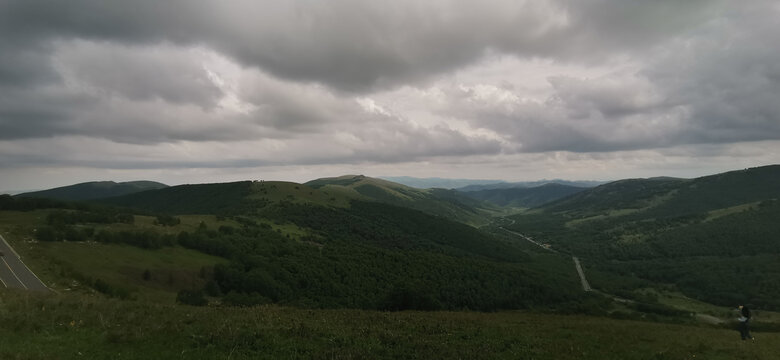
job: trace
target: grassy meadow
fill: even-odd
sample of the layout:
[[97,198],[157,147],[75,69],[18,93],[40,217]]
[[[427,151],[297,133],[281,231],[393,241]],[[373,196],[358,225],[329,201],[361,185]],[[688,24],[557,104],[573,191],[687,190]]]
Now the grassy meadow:
[[700,325],[684,325],[624,320],[578,315],[560,315],[520,311],[488,313],[468,312],[387,312],[356,310],[307,310],[270,305],[246,308],[232,307],[194,307],[112,299],[78,294],[34,294],[2,289],[0,296],[0,358],[5,359],[289,359],[659,359],[776,359],[780,351],[780,333],[755,332],[756,341],[741,341],[736,330]]

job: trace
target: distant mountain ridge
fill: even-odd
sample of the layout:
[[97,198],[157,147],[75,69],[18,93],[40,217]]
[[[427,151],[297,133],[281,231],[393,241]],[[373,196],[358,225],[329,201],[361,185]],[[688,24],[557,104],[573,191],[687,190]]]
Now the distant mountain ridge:
[[502,180],[489,180],[467,179],[454,179],[434,177],[432,178],[420,178],[405,176],[398,176],[396,177],[379,177],[382,179],[408,186],[420,189],[438,188],[449,189],[455,189],[473,185],[501,184],[506,182]]
[[540,186],[527,188],[523,187],[489,189],[461,192],[465,195],[474,199],[485,201],[501,206],[506,206],[526,208],[536,207],[577,193],[589,189],[584,187],[578,187],[554,183],[549,183]]
[[667,177],[658,177],[643,179],[625,179],[602,185],[576,194],[570,197],[544,205],[544,210],[552,212],[568,212],[582,215],[616,209],[657,213],[666,216],[677,216],[710,211],[753,202],[780,198],[780,165],[767,166],[734,171],[691,179],[686,179]]
[[87,182],[44,190],[24,193],[16,195],[18,197],[32,197],[71,201],[75,201],[92,200],[119,196],[136,193],[149,190],[155,190],[169,187],[168,185],[152,181],[133,181],[127,182],[101,181]]
[[489,184],[476,184],[454,189],[462,192],[466,192],[486,190],[501,189],[526,188],[534,188],[550,184],[555,184],[580,188],[589,188],[598,186],[609,182],[601,181],[588,181],[590,180],[573,181],[557,179],[552,180],[543,180],[524,182],[504,182]]
[[521,182],[508,182],[503,180],[461,179],[453,179],[433,177],[434,178],[420,178],[405,176],[399,176],[397,177],[380,177],[382,179],[398,183],[404,185],[421,189],[438,188],[451,189],[461,191],[474,191],[494,189],[523,188],[527,188],[536,187],[551,183],[577,187],[594,187],[606,183],[606,181],[579,180],[573,181],[558,179]]

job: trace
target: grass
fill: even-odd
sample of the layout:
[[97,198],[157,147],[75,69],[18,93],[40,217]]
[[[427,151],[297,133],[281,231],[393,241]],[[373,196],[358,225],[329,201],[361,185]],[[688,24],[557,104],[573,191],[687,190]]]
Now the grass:
[[[153,301],[173,303],[178,290],[202,287],[205,280],[198,276],[202,267],[209,267],[227,260],[180,247],[168,247],[155,250],[147,250],[125,245],[89,243],[57,243],[39,243],[35,250],[35,259],[47,259],[46,263],[32,259],[32,264],[41,278],[52,288],[59,291],[82,290],[80,286],[71,281],[63,283],[63,279],[68,279],[84,277],[92,279],[100,279],[113,285],[127,289],[136,297]],[[148,270],[151,276],[149,280],[144,280],[143,273]]]
[[707,212],[707,218],[703,221],[707,222],[715,220],[722,217],[746,211],[757,207],[760,202],[751,203],[739,205],[722,209],[714,210]]
[[0,359],[49,359],[110,358],[136,359],[161,358],[211,359],[216,358],[247,359],[596,359],[775,359],[780,350],[780,333],[755,333],[756,342],[741,342],[736,331],[711,327],[643,322],[574,315],[570,316],[524,312],[477,313],[471,312],[385,312],[354,310],[309,310],[272,306],[247,308],[191,307],[109,299],[79,295],[43,295],[0,290]]
[[[199,275],[203,267],[209,268],[218,263],[228,262],[226,259],[179,247],[166,247],[154,250],[147,250],[120,244],[103,244],[91,242],[32,242],[33,229],[44,225],[48,209],[26,212],[0,211],[0,227],[6,240],[10,242],[26,263],[46,285],[56,291],[93,291],[81,284],[86,280],[101,280],[115,287],[119,287],[129,291],[133,297],[153,301],[173,303],[179,290],[201,287],[204,281]],[[153,225],[154,217],[135,216],[135,224],[91,224],[96,230],[123,231],[140,231],[151,227],[161,233],[178,234],[181,230],[194,231],[202,221],[215,230],[221,225],[239,226],[234,222],[227,220],[218,221],[213,215],[180,215],[181,224],[170,227]],[[143,280],[143,273],[148,270],[151,276],[148,280]]]

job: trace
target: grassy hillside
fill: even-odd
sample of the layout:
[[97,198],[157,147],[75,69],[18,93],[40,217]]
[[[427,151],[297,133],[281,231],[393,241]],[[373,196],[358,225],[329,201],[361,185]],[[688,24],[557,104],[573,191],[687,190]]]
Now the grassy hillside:
[[[0,211],[0,231],[44,283],[55,291],[64,292],[94,292],[96,282],[100,283],[103,291],[112,296],[149,300],[157,302],[173,303],[179,290],[203,287],[206,281],[202,270],[213,268],[216,264],[227,263],[226,259],[179,247],[162,247],[151,249],[119,243],[110,243],[80,240],[71,238],[53,242],[36,241],[36,233],[50,226],[47,220],[64,210],[39,209],[32,211]],[[181,223],[175,226],[164,226],[154,225],[154,217],[136,216],[134,223],[97,223],[71,225],[79,236],[87,231],[94,234],[103,232],[120,233],[149,233],[176,234],[180,231],[195,230],[203,222],[214,226],[235,224],[229,221],[217,221],[214,216],[181,216]]]
[[168,186],[161,183],[150,181],[138,181],[117,183],[112,181],[102,181],[100,182],[89,182],[39,191],[25,193],[17,195],[19,197],[33,197],[72,201],[77,200],[91,200],[95,199],[120,196],[150,190],[162,189]]
[[522,312],[476,313],[470,312],[382,312],[358,310],[310,310],[273,306],[238,308],[180,306],[116,300],[65,294],[57,295],[26,294],[0,289],[0,359],[62,359],[107,358],[138,359],[164,358],[211,359],[219,358],[242,359],[507,359],[706,359],[710,360],[775,359],[780,350],[780,333],[755,331],[756,342],[741,342],[735,330],[714,327],[622,320],[600,317]]
[[311,181],[304,184],[312,188],[344,194],[351,194],[355,199],[377,201],[393,205],[411,208],[434,215],[473,225],[483,225],[489,223],[490,217],[500,210],[495,207],[462,195],[457,191],[441,189],[418,189],[385,180],[366,177],[361,175],[348,175],[334,178],[324,178]]

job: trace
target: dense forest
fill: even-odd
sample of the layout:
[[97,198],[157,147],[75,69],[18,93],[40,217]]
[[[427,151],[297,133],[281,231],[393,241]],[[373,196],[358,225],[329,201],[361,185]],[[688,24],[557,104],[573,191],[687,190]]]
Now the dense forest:
[[[597,284],[615,291],[626,291],[635,286],[670,286],[692,297],[716,304],[731,306],[740,303],[750,303],[761,308],[780,309],[780,242],[777,237],[780,232],[780,202],[776,199],[780,192],[776,185],[780,168],[775,166],[729,173],[690,180],[671,179],[627,180],[606,185],[548,205],[532,213],[515,216],[507,227],[551,244],[558,250],[585,258],[594,270],[638,280],[623,282],[627,286],[621,290],[609,283]],[[613,284],[622,282],[612,278]]]
[[[135,230],[109,230],[104,224],[133,224],[135,218],[123,209],[102,205],[76,206],[60,203],[59,209],[49,210],[44,225],[35,233],[38,241],[67,241],[127,244],[153,251],[164,247],[179,246],[226,258],[230,260],[207,271],[209,278],[204,288],[180,292],[179,300],[191,304],[203,304],[203,296],[219,299],[225,304],[241,306],[268,303],[274,303],[313,308],[353,308],[395,310],[469,309],[485,311],[553,306],[574,303],[583,298],[570,263],[530,255],[517,245],[491,236],[472,227],[413,210],[380,203],[354,201],[348,209],[282,202],[271,204],[260,202],[255,204],[263,219],[289,223],[311,230],[311,234],[296,239],[284,235],[256,217],[224,215],[238,225],[213,227],[203,222],[196,230],[171,233],[167,228],[178,223],[177,217],[161,213],[154,216],[154,228],[139,228]],[[50,205],[35,199],[4,198],[4,207],[29,210]],[[96,284],[108,293],[115,292],[111,284]]]

